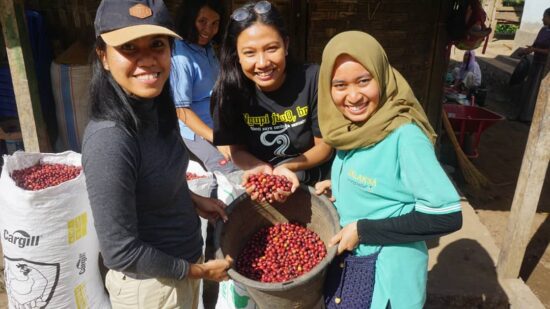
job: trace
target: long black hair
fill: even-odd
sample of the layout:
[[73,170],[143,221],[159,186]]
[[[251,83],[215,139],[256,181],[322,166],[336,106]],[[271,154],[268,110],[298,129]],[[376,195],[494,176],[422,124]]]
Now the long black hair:
[[[277,31],[283,40],[287,41],[289,37],[283,18],[279,11],[272,5],[268,12],[261,14],[256,13],[254,9],[255,3],[249,3],[240,8],[248,11],[248,17],[241,21],[237,21],[232,18],[229,19],[225,32],[223,42],[220,51],[220,75],[214,87],[211,98],[211,114],[214,110],[214,107],[218,107],[220,121],[226,121],[230,122],[229,117],[234,117],[243,104],[249,104],[255,93],[255,83],[245,76],[240,65],[237,50],[237,40],[240,34],[246,29],[256,23],[260,23],[271,27]],[[287,54],[286,60],[288,68],[290,58]]]
[[[106,44],[100,36],[96,41],[96,48],[93,52],[92,59],[92,76],[89,91],[91,107],[91,119],[98,120],[110,120],[121,126],[125,130],[131,134],[137,134],[141,129],[143,124],[139,117],[136,113],[131,104],[133,99],[123,90],[104,67],[101,60],[96,51],[106,52]],[[165,136],[178,126],[176,113],[171,94],[170,86],[170,82],[166,81],[162,91],[154,100],[157,106],[160,133]],[[173,39],[170,38],[170,45],[173,45]]]
[[218,44],[221,42],[222,34],[222,25],[224,25],[225,12],[225,8],[221,0],[188,0],[180,6],[180,9],[178,14],[179,18],[179,22],[177,26],[177,33],[185,40],[192,43],[198,43],[198,32],[195,25],[195,22],[198,16],[199,12],[203,7],[207,7],[219,14],[220,18],[220,27],[218,32],[211,40]]

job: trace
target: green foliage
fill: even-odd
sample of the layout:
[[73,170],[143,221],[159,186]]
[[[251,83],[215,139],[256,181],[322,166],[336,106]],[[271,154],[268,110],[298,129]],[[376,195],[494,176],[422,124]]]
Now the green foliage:
[[518,25],[512,24],[497,24],[495,31],[495,33],[502,34],[515,34],[519,27]]

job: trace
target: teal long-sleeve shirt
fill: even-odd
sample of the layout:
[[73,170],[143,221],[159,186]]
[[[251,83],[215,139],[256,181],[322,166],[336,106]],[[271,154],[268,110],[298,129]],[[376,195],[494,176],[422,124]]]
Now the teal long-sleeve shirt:
[[[338,151],[332,167],[332,189],[336,200],[335,205],[340,216],[341,226],[357,221],[361,236],[361,243],[354,253],[361,256],[376,252],[383,245],[377,261],[375,289],[371,308],[385,308],[389,299],[393,308],[422,308],[425,301],[428,256],[424,240],[431,236],[444,234],[439,226],[437,231],[431,231],[425,225],[418,229],[402,229],[403,225],[391,224],[407,218],[407,224],[410,228],[411,218],[423,218],[434,216],[435,221],[451,216],[460,217],[460,199],[454,187],[436,159],[432,144],[418,126],[411,124],[401,126],[383,140],[371,147],[346,151]],[[374,240],[382,238],[377,233],[392,235],[395,240],[378,243],[368,239],[371,233]],[[391,226],[398,226],[399,230],[391,230]],[[455,219],[450,221],[456,227]],[[453,231],[452,226],[446,232]],[[424,222],[418,221],[420,227]]]

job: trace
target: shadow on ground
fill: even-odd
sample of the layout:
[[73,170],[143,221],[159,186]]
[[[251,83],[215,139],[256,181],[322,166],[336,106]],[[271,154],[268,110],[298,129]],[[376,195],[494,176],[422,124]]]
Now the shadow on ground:
[[[483,74],[492,82],[487,84],[488,93],[484,107],[504,116],[508,119],[497,123],[482,133],[479,148],[479,157],[472,160],[473,164],[493,183],[490,187],[482,190],[477,190],[465,184],[461,175],[452,146],[441,142],[441,161],[453,167],[455,171],[452,176],[462,192],[476,211],[481,221],[489,230],[497,245],[503,242],[516,187],[531,124],[514,120],[521,108],[521,103],[518,97],[521,88],[517,86],[512,87],[507,84],[502,72],[492,71],[487,67],[482,67]],[[532,237],[528,244],[520,273],[521,277],[545,305],[550,307],[550,291],[547,286],[550,281],[550,251],[547,247],[550,243],[550,169],[548,169],[543,186],[533,226]]]
[[[509,308],[506,294],[498,282],[494,263],[489,254],[476,240],[468,239],[460,239],[444,247],[438,257],[437,263],[428,274],[428,298],[425,308],[431,309],[464,308]],[[456,291],[463,291],[458,296]],[[477,270],[475,274],[471,272]]]

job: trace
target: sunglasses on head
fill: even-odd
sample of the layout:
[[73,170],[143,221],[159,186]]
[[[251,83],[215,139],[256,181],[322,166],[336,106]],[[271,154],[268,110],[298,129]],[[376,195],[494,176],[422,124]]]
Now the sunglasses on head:
[[[250,17],[251,13],[250,11],[242,7],[237,9],[231,14],[231,18],[236,21],[239,22],[243,21]],[[271,10],[272,6],[270,2],[263,0],[265,1],[260,1],[255,4],[253,8],[254,12],[257,14],[265,14],[269,12]]]

